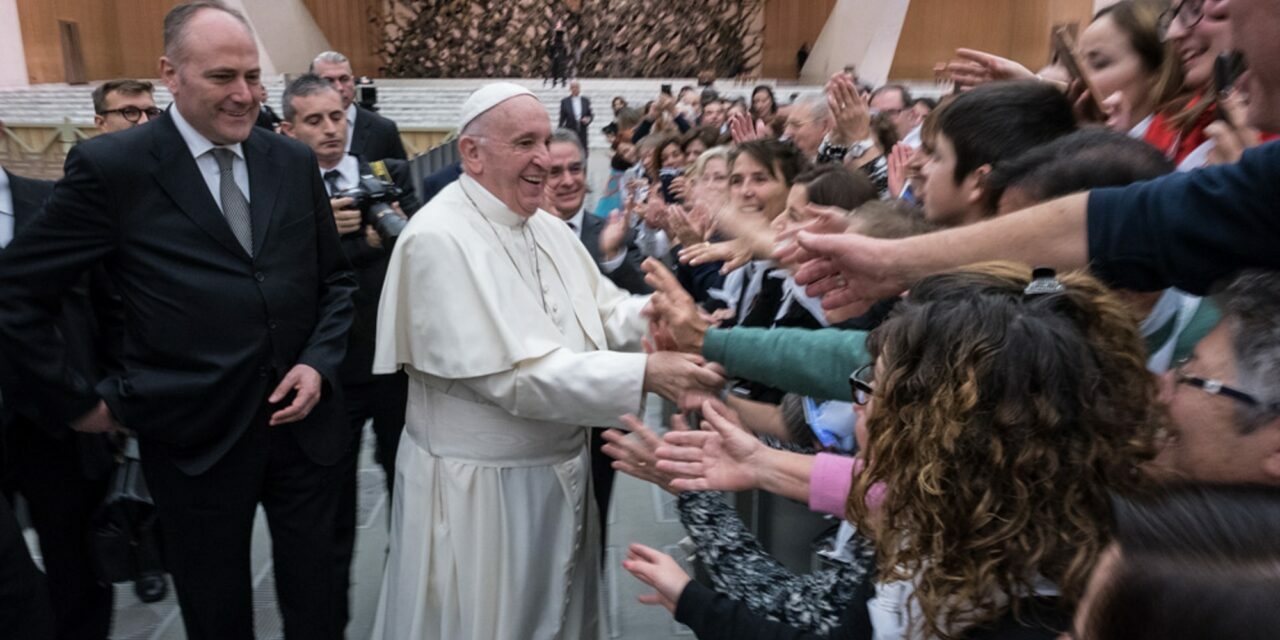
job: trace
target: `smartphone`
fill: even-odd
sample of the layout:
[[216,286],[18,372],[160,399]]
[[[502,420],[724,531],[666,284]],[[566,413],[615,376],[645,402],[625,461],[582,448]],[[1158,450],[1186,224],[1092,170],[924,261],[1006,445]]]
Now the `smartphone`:
[[1221,96],[1228,94],[1233,90],[1236,82],[1247,68],[1243,54],[1238,51],[1230,51],[1219,54],[1215,60],[1214,69],[1214,78],[1216,91]]
[[683,202],[681,198],[675,196],[670,190],[672,182],[684,172],[680,169],[669,169],[665,168],[660,170],[660,192],[663,197],[665,202],[669,204],[682,204]]
[[1064,67],[1073,80],[1080,81],[1088,94],[1093,109],[1100,113],[1102,112],[1101,105],[1106,96],[1101,96],[1085,74],[1075,54],[1075,45],[1073,37],[1066,27],[1061,26],[1054,29],[1052,33],[1052,42],[1056,58]]
[[668,96],[673,96],[673,88],[671,84],[662,84],[660,87],[660,92]]

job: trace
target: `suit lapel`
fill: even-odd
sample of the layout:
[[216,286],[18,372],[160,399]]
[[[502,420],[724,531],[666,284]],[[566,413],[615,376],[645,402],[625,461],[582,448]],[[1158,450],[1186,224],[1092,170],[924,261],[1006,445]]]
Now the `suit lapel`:
[[235,237],[209,189],[182,137],[170,117],[166,114],[153,124],[154,138],[153,154],[158,162],[155,178],[166,193],[193,222],[228,250],[245,259],[250,259]]
[[271,147],[266,141],[267,133],[254,131],[242,146],[245,152],[250,184],[250,210],[254,239],[254,255],[258,255],[261,251],[270,224],[276,198],[280,186],[281,168],[271,157]]
[[356,121],[353,128],[351,144],[349,151],[351,154],[364,157],[364,144],[368,137],[368,130],[371,125],[371,119],[364,114],[362,108],[357,105],[356,114]]

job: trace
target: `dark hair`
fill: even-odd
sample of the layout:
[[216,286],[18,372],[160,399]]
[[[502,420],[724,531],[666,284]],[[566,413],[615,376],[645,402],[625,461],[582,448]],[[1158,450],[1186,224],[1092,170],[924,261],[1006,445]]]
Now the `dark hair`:
[[855,226],[857,233],[873,238],[894,239],[910,237],[927,233],[937,230],[938,226],[930,222],[925,218],[921,209],[905,201],[897,199],[887,200],[871,199],[851,212],[850,219]]
[[1051,84],[1037,81],[989,83],[959,95],[943,111],[939,121],[940,131],[951,141],[956,153],[955,182],[959,183],[983,165],[993,165],[998,161],[1011,159],[1024,152],[1075,130],[1075,116],[1070,102],[1060,90]]
[[1072,133],[1030,150],[1010,160],[997,162],[984,183],[989,208],[994,211],[1007,188],[1016,187],[1036,203],[1073,193],[1110,186],[1122,186],[1159,177],[1172,172],[1175,167],[1163,154],[1149,144],[1120,133],[1100,128],[1090,128]]
[[681,139],[682,149],[687,150],[688,145],[694,140],[699,140],[704,144],[707,149],[717,146],[721,143],[722,136],[717,127],[707,126],[692,128]]
[[175,63],[181,58],[181,54],[185,44],[187,24],[202,10],[207,9],[219,11],[228,14],[243,24],[247,32],[252,33],[251,25],[242,13],[229,7],[219,0],[196,0],[174,6],[165,16],[163,22],[163,54]]
[[299,76],[289,83],[284,90],[281,103],[283,120],[293,123],[296,116],[296,110],[293,104],[293,98],[315,95],[327,91],[336,91],[328,81],[314,74],[308,73]]
[[1280,567],[1280,496],[1274,488],[1230,486],[1183,486],[1146,499],[1116,499],[1115,506],[1117,556],[1109,576],[1097,587],[1086,615],[1083,639],[1095,640],[1198,640],[1202,638],[1230,638],[1234,640],[1261,640],[1275,638],[1280,625]]
[[896,125],[888,114],[882,112],[872,116],[870,124],[872,132],[880,149],[887,155],[899,141],[898,129]]
[[683,145],[680,137],[675,135],[660,138],[660,141],[655,144],[648,169],[652,176],[657,176],[662,168],[663,164],[662,156],[665,149],[674,145],[683,152]]
[[[1060,607],[1069,611],[1083,594],[1090,571],[1112,536],[1110,491],[1134,492],[1143,486],[1137,467],[1151,457],[1158,416],[1155,382],[1145,367],[1145,350],[1128,309],[1098,281],[1079,272],[1061,275],[1061,292],[1029,296],[1023,292],[1031,269],[1005,264],[976,265],[921,281],[867,341],[867,352],[880,359],[874,391],[876,410],[867,417],[866,469],[856,477],[848,505],[851,521],[868,531],[876,544],[880,581],[912,580],[924,632],[950,639],[966,627],[991,621],[1011,611],[1017,620],[1025,611],[1017,598],[1034,592],[1033,581],[1040,575],[1061,589]],[[869,490],[880,482],[889,488],[874,516],[865,500]]]
[[[761,119],[771,118],[777,114],[778,106],[775,95],[772,88],[766,85],[758,85],[752,90],[751,97],[751,103],[748,105],[754,116]],[[770,112],[766,114],[760,114],[754,113],[754,99],[757,94],[762,92],[767,93],[771,102]]]
[[154,87],[152,83],[144,80],[126,79],[118,79],[105,82],[95,88],[92,94],[92,99],[95,113],[101,115],[107,108],[106,98],[109,93],[116,92],[129,96],[153,93]]
[[838,163],[827,163],[814,166],[796,176],[792,185],[805,185],[809,201],[817,205],[838,207],[847,211],[851,211],[876,198],[878,193],[869,178],[862,171],[853,171]]
[[1280,406],[1280,272],[1261,270],[1246,270],[1235,276],[1230,282],[1216,290],[1212,298],[1222,313],[1222,319],[1230,333],[1238,387],[1256,397],[1264,406],[1248,406],[1236,401],[1236,419],[1242,430],[1247,434],[1278,415]]
[[923,104],[931,111],[937,108],[938,101],[932,98],[926,97],[920,97],[911,101],[910,106],[913,107]]
[[730,171],[738,158],[745,155],[751,158],[766,168],[770,175],[783,181],[788,188],[794,184],[796,177],[809,167],[808,162],[794,145],[771,138],[749,141],[736,146],[729,153],[728,162]]
[[903,108],[909,108],[913,103],[911,94],[908,88],[903,85],[897,84],[886,84],[874,90],[869,97],[868,102],[878,96],[889,91],[895,91],[899,92],[903,106]]

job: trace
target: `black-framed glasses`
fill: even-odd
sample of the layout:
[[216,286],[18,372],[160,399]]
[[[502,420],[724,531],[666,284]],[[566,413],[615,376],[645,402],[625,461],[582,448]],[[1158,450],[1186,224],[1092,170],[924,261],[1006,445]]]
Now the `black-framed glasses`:
[[163,111],[157,107],[140,108],[135,106],[127,106],[120,108],[101,111],[97,114],[105,116],[114,113],[119,113],[123,118],[132,123],[137,123],[141,117],[145,112],[149,120],[154,119],[160,116]]
[[855,405],[865,406],[874,392],[874,364],[866,364],[855,371],[850,376],[849,381],[851,388],[853,401]]
[[1204,0],[1184,0],[1172,6],[1160,15],[1158,23],[1158,34],[1161,41],[1167,40],[1169,30],[1175,21],[1184,29],[1189,30],[1195,27],[1203,18],[1203,8]]
[[1184,370],[1185,366],[1190,362],[1190,358],[1184,358],[1176,363],[1173,372],[1176,383],[1183,384],[1197,388],[1209,394],[1223,396],[1254,408],[1270,412],[1280,412],[1280,403],[1268,404],[1249,393],[1224,384],[1221,380],[1205,378],[1188,374]]

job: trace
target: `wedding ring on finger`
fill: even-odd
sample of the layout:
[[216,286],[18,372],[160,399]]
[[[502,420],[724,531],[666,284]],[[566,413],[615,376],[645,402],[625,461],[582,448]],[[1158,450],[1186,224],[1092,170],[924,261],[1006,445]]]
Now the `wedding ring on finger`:
[[842,288],[846,286],[847,282],[845,278],[841,275],[836,275],[836,281],[837,285]]

